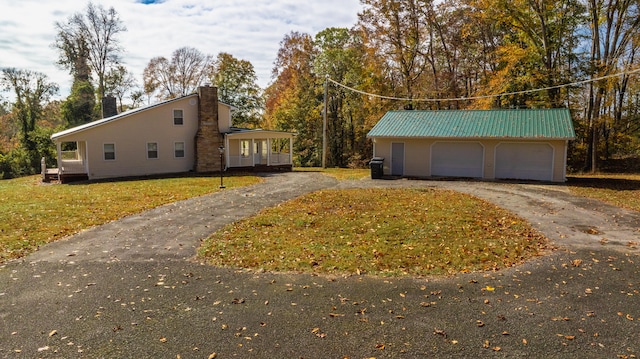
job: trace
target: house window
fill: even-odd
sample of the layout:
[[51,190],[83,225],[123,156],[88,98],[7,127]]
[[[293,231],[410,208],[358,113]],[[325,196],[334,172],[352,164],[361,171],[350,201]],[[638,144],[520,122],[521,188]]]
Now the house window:
[[250,141],[248,140],[242,140],[241,143],[241,156],[244,157],[249,157],[250,153]]
[[147,158],[150,159],[157,159],[158,157],[158,144],[156,143],[147,143]]
[[174,143],[174,157],[177,158],[184,158],[185,156],[185,143],[183,142],[178,142]]
[[183,114],[183,110],[179,109],[174,109],[173,112],[173,117],[174,125],[183,125],[184,123]]
[[107,143],[103,145],[103,148],[104,160],[115,160],[115,144],[111,143]]

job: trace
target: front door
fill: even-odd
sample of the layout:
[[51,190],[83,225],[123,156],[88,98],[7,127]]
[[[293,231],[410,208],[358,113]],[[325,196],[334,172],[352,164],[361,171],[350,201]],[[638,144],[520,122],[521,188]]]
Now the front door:
[[404,143],[392,143],[391,160],[391,175],[396,176],[402,176],[404,173]]
[[266,165],[267,163],[268,155],[267,140],[255,140],[255,163],[257,164]]

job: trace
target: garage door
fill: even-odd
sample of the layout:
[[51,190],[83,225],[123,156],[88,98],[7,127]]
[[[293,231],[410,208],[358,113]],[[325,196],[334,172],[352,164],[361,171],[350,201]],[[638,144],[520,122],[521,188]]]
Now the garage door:
[[431,176],[463,177],[478,178],[483,177],[483,170],[484,148],[479,142],[437,142],[432,145],[431,150]]
[[501,143],[496,147],[495,166],[495,177],[503,179],[521,179],[551,181],[553,177],[553,149],[548,143]]

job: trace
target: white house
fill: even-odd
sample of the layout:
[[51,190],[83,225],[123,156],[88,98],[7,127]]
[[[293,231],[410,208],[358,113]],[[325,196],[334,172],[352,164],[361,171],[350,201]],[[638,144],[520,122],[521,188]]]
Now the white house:
[[293,133],[235,128],[232,124],[233,107],[218,101],[216,87],[205,86],[199,88],[197,93],[129,111],[53,134],[52,138],[57,147],[58,175],[62,183],[78,179],[99,179],[190,172],[213,172],[221,169],[288,170],[292,169],[292,149]]

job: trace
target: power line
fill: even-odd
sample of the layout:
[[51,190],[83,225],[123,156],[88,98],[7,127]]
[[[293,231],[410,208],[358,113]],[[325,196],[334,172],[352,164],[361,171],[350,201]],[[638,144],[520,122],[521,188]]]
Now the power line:
[[369,93],[347,86],[327,77],[327,80],[337,85],[353,92],[368,96],[382,99],[404,101],[428,102],[461,101],[474,100],[492,98],[503,96],[517,95],[548,90],[581,85],[588,83],[625,75],[640,73],[640,68],[633,70],[586,80],[579,81],[571,83],[529,90],[525,90],[505,93],[497,94],[455,98],[439,99],[417,99],[386,96]]

